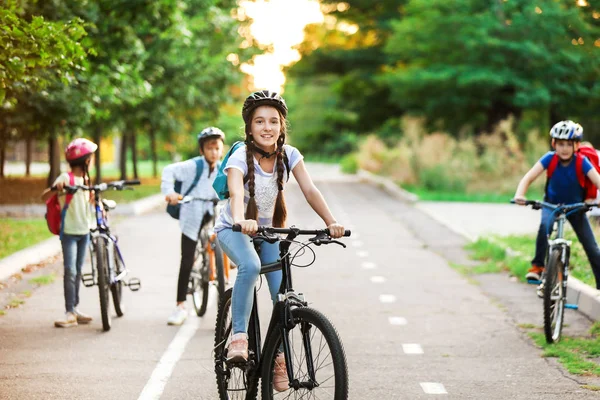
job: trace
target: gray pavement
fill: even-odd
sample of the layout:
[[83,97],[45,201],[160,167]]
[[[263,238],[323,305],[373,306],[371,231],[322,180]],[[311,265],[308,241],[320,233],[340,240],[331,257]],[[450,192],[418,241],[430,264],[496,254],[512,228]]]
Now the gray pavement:
[[[473,285],[449,266],[449,262],[469,263],[462,247],[468,240],[414,207],[400,202],[373,186],[342,178],[334,182],[320,181],[319,186],[337,218],[353,230],[347,249],[334,246],[316,248],[317,262],[309,268],[294,270],[294,287],[305,293],[310,304],[330,316],[343,341],[349,364],[351,399],[426,399],[437,396],[425,390],[444,388],[444,397],[455,399],[596,399],[599,395],[581,388],[583,384],[600,384],[595,378],[572,376],[553,360],[543,358],[519,324],[541,325],[541,306],[531,286],[513,283],[505,274],[478,277],[479,285]],[[82,308],[96,318],[92,324],[64,330],[54,328],[51,323],[62,311],[62,280],[36,290],[24,305],[0,318],[0,399],[137,399],[157,369],[164,369],[163,356],[185,329],[194,331],[180,359],[174,361],[172,373],[166,379],[161,399],[217,399],[212,359],[215,308],[213,304],[204,318],[190,317],[182,329],[165,325],[174,303],[179,256],[179,232],[177,224],[162,211],[126,219],[117,228],[126,262],[134,275],[142,279],[142,290],[136,293],[126,292],[126,316],[113,320],[113,330],[102,334],[96,288],[82,288]],[[304,227],[318,227],[322,224],[304,200],[298,188],[292,184],[286,194],[290,213],[289,223]],[[570,334],[583,335],[592,323],[578,313],[569,309],[566,317]],[[269,301],[264,285],[259,294],[263,325],[268,321]]]

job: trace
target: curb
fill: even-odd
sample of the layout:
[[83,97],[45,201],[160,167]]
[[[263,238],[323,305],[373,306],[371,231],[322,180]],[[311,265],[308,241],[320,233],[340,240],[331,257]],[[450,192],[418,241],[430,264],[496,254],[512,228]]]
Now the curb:
[[401,188],[389,179],[372,173],[365,170],[359,169],[357,173],[360,182],[370,183],[381,188],[382,189],[400,200],[404,202],[410,203],[414,203],[419,200],[418,196],[405,190]]
[[[14,274],[19,272],[28,265],[40,263],[50,257],[57,255],[62,251],[60,239],[56,236],[34,245],[14,253],[4,258],[0,259],[0,281],[7,279]],[[114,216],[116,215],[129,217],[144,214],[165,204],[163,194],[157,194],[138,200],[134,202],[120,205],[110,214]],[[42,210],[41,214],[26,214],[29,216],[43,216],[45,212],[45,206],[38,206]],[[9,207],[14,212],[17,206],[4,206],[0,208],[0,215],[4,215],[2,210]],[[29,212],[36,211],[35,206],[25,206]],[[23,216],[23,212],[17,214]]]
[[[568,280],[567,301],[571,304],[576,304],[579,311],[595,321],[600,321],[600,291],[584,283],[572,276],[570,276]],[[358,174],[362,181],[374,184],[380,187],[391,194],[405,202],[414,203],[418,200],[417,196],[400,188],[389,179],[375,175],[366,171],[360,170]],[[460,228],[452,225],[430,212],[424,208],[418,207],[418,204],[414,204],[415,208],[426,214],[439,223],[454,232],[472,242],[477,239]],[[523,255],[509,248],[504,247],[508,255]]]

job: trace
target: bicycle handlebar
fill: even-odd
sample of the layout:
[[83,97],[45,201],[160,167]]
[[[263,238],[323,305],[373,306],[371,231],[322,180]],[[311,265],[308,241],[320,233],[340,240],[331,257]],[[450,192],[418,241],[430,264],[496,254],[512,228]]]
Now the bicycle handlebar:
[[[595,207],[599,207],[599,204],[590,204],[582,202],[578,203],[563,205],[559,205],[550,203],[543,201],[529,200],[525,200],[523,204],[526,206],[532,206],[533,209],[540,209],[544,207],[554,210],[560,209],[560,211],[566,213],[580,209],[587,211]],[[509,202],[512,204],[520,204],[515,200],[513,199]]]
[[220,200],[217,198],[205,198],[189,196],[179,196],[179,204],[184,204],[189,203],[193,201],[204,201],[211,202],[214,204],[212,205],[217,205]]
[[[123,190],[128,186],[136,185],[140,185],[142,183],[138,180],[120,180],[107,183],[101,183],[97,185],[90,186],[82,185],[65,185],[64,188],[66,191],[72,194],[79,190],[96,191],[102,192],[108,190],[108,189]],[[53,191],[57,190],[56,186],[52,186],[50,189]]]
[[[294,236],[303,235],[316,235],[323,234],[330,235],[329,229],[309,230],[302,230],[294,227],[288,228],[278,228],[263,226],[259,226],[257,232],[257,233],[262,234],[293,234]],[[241,225],[235,223],[232,227],[233,232],[241,232]],[[343,236],[347,237],[351,236],[351,231],[346,229]]]

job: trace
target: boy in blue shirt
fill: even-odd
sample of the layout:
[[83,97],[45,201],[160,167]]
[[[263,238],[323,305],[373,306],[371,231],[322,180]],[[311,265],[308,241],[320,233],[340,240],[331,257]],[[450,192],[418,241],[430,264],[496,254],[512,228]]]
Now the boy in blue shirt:
[[[188,196],[210,199],[218,198],[212,186],[217,173],[217,169],[222,156],[225,137],[224,133],[217,127],[207,127],[197,137],[199,152],[203,164],[202,172],[195,186],[193,186],[198,167],[195,159],[191,159],[166,166],[162,173],[161,191],[166,197],[166,201],[172,205],[177,205],[181,196],[189,190]],[[169,325],[180,325],[185,321],[187,314],[185,303],[189,280],[194,261],[194,257],[200,228],[213,220],[213,203],[209,201],[195,201],[181,205],[179,221],[182,233],[181,240],[181,258],[177,290],[176,307],[167,321]],[[180,193],[175,192],[175,181],[182,182]]]
[[[569,120],[556,123],[549,132],[552,139],[552,147],[556,150],[547,153],[527,172],[520,182],[515,194],[514,199],[517,204],[524,205],[526,200],[525,195],[530,184],[548,168],[554,156],[558,155],[558,162],[554,171],[548,180],[545,201],[555,204],[572,204],[584,201],[592,202],[596,199],[585,199],[585,192],[579,182],[575,153],[578,149],[583,136],[583,128],[578,124]],[[584,211],[569,215],[568,219],[585,251],[594,273],[597,288],[600,289],[600,251],[589,222]],[[540,280],[543,273],[548,244],[547,239],[547,232],[553,222],[550,209],[542,208],[541,222],[536,241],[536,249],[531,268],[526,275],[526,279]],[[581,166],[583,173],[596,187],[600,187],[600,176],[589,160],[585,157]]]

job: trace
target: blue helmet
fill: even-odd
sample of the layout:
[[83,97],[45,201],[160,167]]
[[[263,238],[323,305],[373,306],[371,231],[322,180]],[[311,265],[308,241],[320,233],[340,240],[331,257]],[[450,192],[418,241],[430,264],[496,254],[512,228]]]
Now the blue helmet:
[[554,139],[581,141],[583,137],[583,129],[581,125],[570,120],[565,120],[557,123],[551,128],[550,132],[550,136]]

